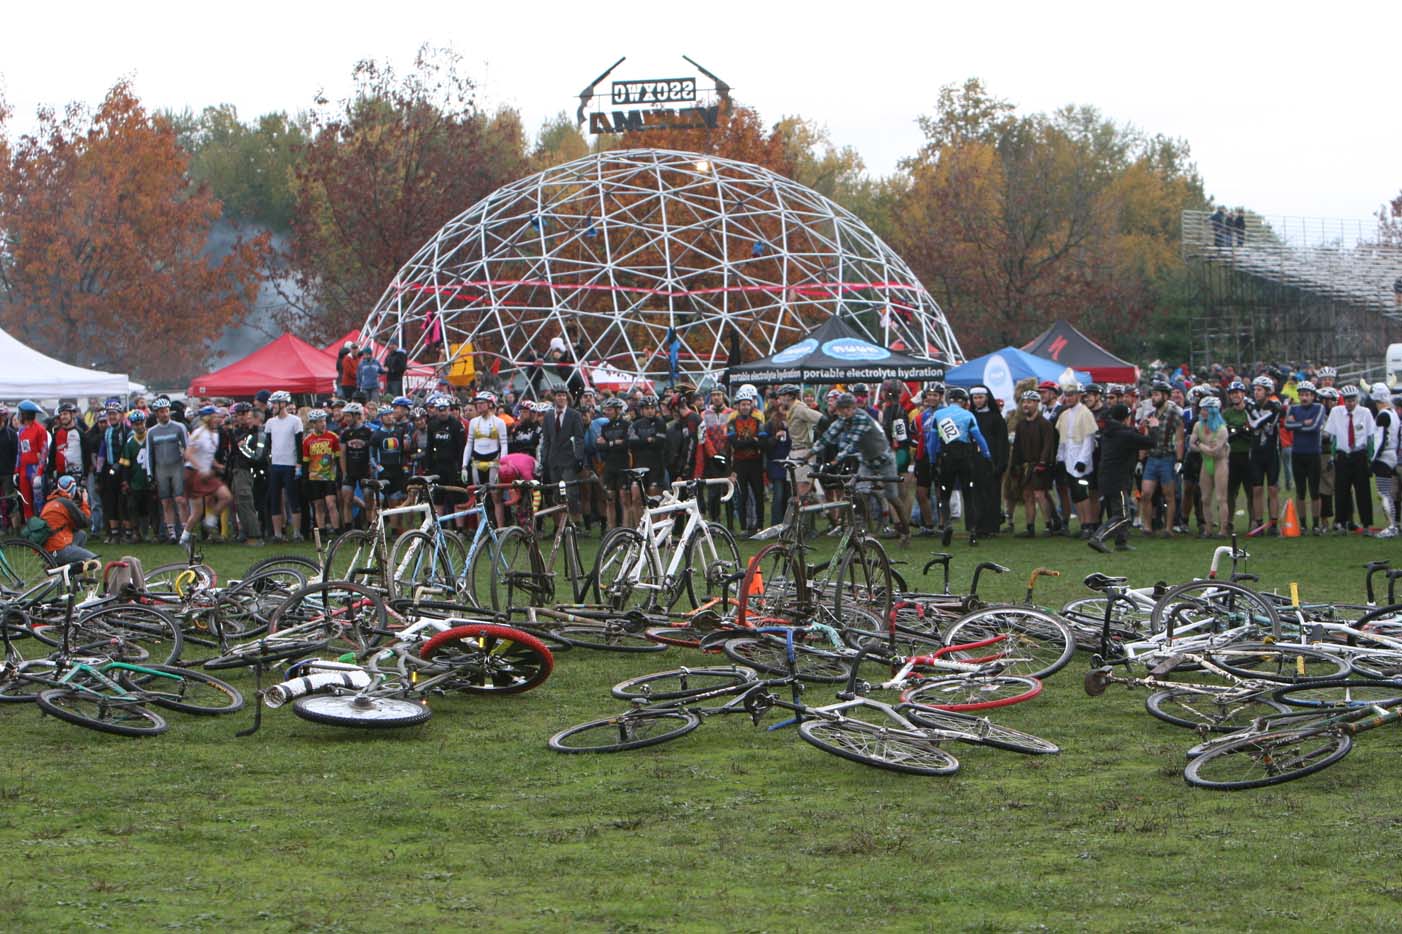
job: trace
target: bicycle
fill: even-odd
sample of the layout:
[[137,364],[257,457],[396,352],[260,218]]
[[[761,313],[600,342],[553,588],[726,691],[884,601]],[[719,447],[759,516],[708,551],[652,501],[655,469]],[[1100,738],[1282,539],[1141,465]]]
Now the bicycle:
[[[727,502],[734,494],[734,484],[727,478],[675,481],[661,497],[648,498],[637,528],[622,527],[611,530],[601,542],[593,574],[596,600],[616,611],[632,608],[669,610],[686,591],[694,608],[723,596],[740,564],[738,547],[728,529],[705,519],[700,503],[700,490],[709,485],[724,485],[727,491],[720,501]],[[640,484],[649,472],[640,468],[622,471],[632,482]],[[679,536],[680,547],[672,547],[678,518],[685,516]]]
[[[558,503],[543,509],[536,509],[536,496],[545,485],[536,480],[493,485],[490,489],[515,490],[522,496],[518,524],[503,530],[497,545],[502,576],[498,583],[505,585],[505,609],[515,609],[521,606],[546,606],[555,603],[557,563],[563,563],[563,578],[568,584],[569,602],[582,603],[594,581],[583,569],[578,546],[578,531],[570,514],[566,496],[569,487],[579,485],[585,481],[564,481],[550,485],[558,490]],[[555,529],[548,554],[542,553],[537,523],[547,516],[555,517]],[[517,592],[524,596],[525,603],[518,603]]]

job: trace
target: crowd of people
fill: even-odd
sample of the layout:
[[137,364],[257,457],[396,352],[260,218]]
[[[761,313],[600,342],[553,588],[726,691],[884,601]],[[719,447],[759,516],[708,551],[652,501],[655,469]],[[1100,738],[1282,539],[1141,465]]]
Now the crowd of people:
[[[683,383],[658,396],[639,388],[612,394],[565,383],[542,399],[440,384],[411,398],[367,349],[349,346],[338,367],[340,397],[300,404],[288,392],[268,388],[249,400],[94,399],[85,413],[66,401],[50,416],[29,399],[0,411],[0,521],[66,561],[89,557],[90,537],[115,542],[300,541],[316,528],[327,534],[372,522],[377,503],[399,501],[411,476],[434,475],[443,485],[479,487],[501,525],[516,498],[501,491],[512,480],[568,481],[569,510],[585,529],[637,524],[647,496],[678,480],[730,478],[737,492],[728,500],[712,485],[705,506],[711,518],[750,535],[782,521],[791,496],[822,495],[811,470],[819,464],[848,465],[889,537],[940,534],[948,545],[960,514],[971,543],[1000,533],[1078,535],[1098,550],[1129,549],[1128,533],[1211,536],[1279,533],[1282,499],[1293,493],[1305,532],[1373,532],[1375,486],[1383,538],[1396,535],[1399,502],[1393,491],[1402,448],[1402,396],[1383,386],[1338,385],[1333,369],[1258,367],[1247,383],[1229,366],[1193,379],[1184,368],[1162,372],[1145,386],[1020,382],[1011,400],[996,398],[988,387],[913,386],[899,381],[817,390],[788,385],[700,391]],[[447,493],[439,503],[457,510],[463,494]],[[1239,503],[1248,517],[1243,529],[1235,522]]]

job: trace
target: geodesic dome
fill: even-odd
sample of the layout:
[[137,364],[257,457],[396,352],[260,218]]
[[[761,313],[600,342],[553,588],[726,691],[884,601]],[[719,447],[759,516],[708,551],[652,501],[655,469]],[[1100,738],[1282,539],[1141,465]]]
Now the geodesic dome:
[[957,342],[940,308],[901,259],[855,215],[814,191],[756,165],[697,153],[647,149],[612,151],[591,155],[505,185],[445,225],[398,273],[361,331],[384,343],[400,343],[415,360],[448,362],[470,351],[479,370],[490,366],[506,377],[548,354],[552,340],[564,336],[569,360],[657,378],[717,376],[734,354],[744,361],[769,355],[793,343],[834,314],[841,314],[874,342],[949,361],[961,358]]

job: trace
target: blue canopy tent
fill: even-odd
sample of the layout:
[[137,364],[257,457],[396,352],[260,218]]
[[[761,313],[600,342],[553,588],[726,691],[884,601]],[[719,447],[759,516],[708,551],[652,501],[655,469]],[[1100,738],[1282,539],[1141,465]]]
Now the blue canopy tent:
[[1036,381],[1050,380],[1059,384],[1065,381],[1075,380],[1084,384],[1092,381],[1089,373],[1075,370],[1049,359],[1036,356],[1011,346],[971,360],[952,369],[945,376],[946,385],[968,388],[978,385],[988,386],[995,398],[1002,400],[1004,408],[1016,406],[1016,400],[1012,398],[1016,382],[1032,376]]

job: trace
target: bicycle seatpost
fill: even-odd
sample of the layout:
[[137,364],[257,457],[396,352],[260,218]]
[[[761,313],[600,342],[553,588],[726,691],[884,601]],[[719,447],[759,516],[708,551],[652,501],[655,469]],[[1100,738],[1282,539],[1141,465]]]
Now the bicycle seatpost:
[[1365,565],[1365,583],[1366,601],[1369,606],[1376,606],[1376,600],[1373,582],[1374,576],[1380,572],[1387,570],[1390,566],[1390,560],[1385,559],[1371,562]]

